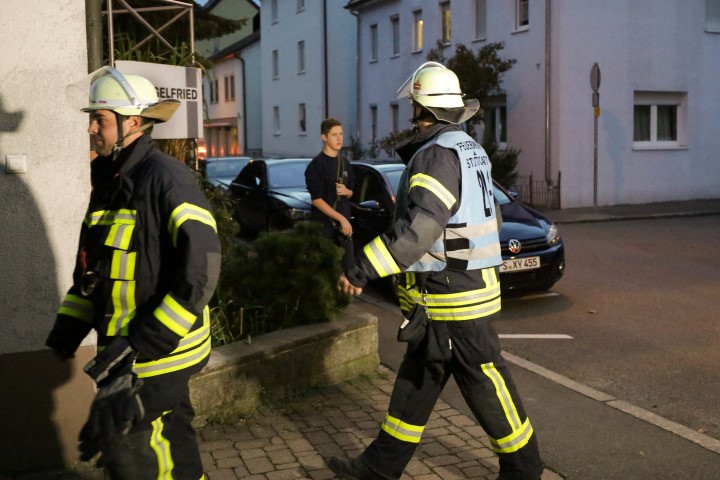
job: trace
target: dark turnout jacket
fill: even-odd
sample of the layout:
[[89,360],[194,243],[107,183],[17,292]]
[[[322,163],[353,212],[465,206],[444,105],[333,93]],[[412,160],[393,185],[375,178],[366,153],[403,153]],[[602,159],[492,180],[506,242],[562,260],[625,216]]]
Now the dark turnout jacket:
[[46,345],[71,355],[92,328],[98,333],[98,349],[102,349],[116,336],[125,336],[138,353],[135,370],[139,377],[155,376],[187,369],[198,370],[210,354],[210,336],[208,303],[216,286],[220,269],[220,244],[210,206],[198,184],[195,174],[181,162],[159,151],[149,135],[144,135],[122,151],[115,161],[110,157],[96,157],[91,166],[93,187],[88,209],[81,230],[73,282],[59,310]]

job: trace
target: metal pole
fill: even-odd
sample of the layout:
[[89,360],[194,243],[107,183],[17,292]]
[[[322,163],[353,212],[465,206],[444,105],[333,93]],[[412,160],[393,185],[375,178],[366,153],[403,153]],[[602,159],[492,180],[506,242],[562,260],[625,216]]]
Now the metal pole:
[[115,60],[114,55],[114,41],[113,18],[113,9],[112,0],[107,0],[108,24],[109,53],[109,63],[111,67],[114,67]]
[[598,166],[598,121],[597,106],[595,109],[596,113],[594,115],[594,137],[593,156],[594,174],[593,197],[593,206],[597,207]]
[[103,63],[102,44],[102,16],[100,2],[103,0],[85,0],[86,16],[86,27],[88,72],[92,72],[102,67]]
[[601,81],[601,72],[598,63],[594,63],[591,69],[590,76],[590,84],[592,91],[592,103],[594,114],[594,131],[593,154],[593,206],[597,208],[597,194],[598,172],[598,117],[600,116],[599,89]]

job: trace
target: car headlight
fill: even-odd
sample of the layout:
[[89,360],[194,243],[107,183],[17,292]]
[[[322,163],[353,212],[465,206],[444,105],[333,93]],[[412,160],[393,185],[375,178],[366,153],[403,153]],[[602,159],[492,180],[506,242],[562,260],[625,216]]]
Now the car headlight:
[[547,231],[546,236],[547,243],[551,246],[557,244],[560,240],[560,234],[557,227],[554,223],[549,226]]

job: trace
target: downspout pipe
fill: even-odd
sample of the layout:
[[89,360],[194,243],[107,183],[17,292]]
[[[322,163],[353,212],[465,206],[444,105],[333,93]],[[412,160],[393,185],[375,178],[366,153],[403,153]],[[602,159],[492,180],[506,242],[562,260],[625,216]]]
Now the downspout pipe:
[[328,35],[327,28],[328,24],[327,11],[327,0],[323,0],[323,9],[322,13],[323,17],[323,57],[324,95],[324,118],[328,118],[329,114],[329,107],[328,103],[329,87],[328,83],[329,79],[328,64]]
[[355,138],[357,142],[360,142],[360,132],[361,110],[361,95],[362,89],[359,88],[360,84],[360,27],[359,12],[351,9],[350,12],[356,19],[356,93],[356,115]]
[[243,153],[247,154],[248,147],[247,142],[247,108],[246,101],[247,97],[246,74],[246,66],[244,58],[241,55],[237,57],[241,63],[242,94],[242,121],[243,143]]
[[545,180],[547,185],[552,185],[552,177],[551,142],[552,138],[551,109],[551,70],[552,64],[551,60],[552,48],[552,17],[551,0],[546,0],[545,5]]

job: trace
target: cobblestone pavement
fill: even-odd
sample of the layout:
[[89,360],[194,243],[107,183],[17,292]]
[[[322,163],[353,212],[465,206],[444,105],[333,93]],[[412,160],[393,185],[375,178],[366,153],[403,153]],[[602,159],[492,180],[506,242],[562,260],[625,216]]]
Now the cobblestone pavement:
[[[315,391],[293,401],[261,409],[251,416],[238,422],[221,425],[208,425],[199,430],[200,446],[206,471],[210,480],[265,480],[306,479],[319,480],[336,478],[324,461],[335,455],[357,456],[376,436],[387,409],[395,374],[382,366],[377,374]],[[402,478],[404,480],[465,479],[494,480],[497,476],[498,464],[483,430],[474,420],[460,413],[440,400],[424,433],[422,443]],[[546,470],[543,480],[557,479],[561,478]]]

